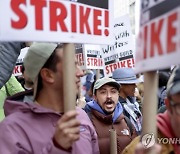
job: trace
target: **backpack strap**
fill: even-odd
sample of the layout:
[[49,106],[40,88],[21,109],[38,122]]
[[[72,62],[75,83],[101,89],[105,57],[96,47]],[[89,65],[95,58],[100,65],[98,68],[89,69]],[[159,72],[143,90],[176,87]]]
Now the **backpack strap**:
[[131,136],[133,135],[133,126],[130,120],[127,116],[124,116],[125,122],[127,123],[127,127],[128,126],[130,130]]

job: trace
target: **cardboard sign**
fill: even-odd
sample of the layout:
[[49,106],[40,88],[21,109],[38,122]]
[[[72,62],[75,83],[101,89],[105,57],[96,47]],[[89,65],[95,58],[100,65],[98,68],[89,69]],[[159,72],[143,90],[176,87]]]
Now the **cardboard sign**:
[[163,0],[159,1],[153,0],[142,0],[141,5],[140,30],[137,42],[136,63],[136,71],[139,72],[161,69],[168,67],[172,66],[170,65],[180,64],[179,57],[180,59],[180,1],[178,0]]
[[92,45],[84,44],[84,51],[85,61],[85,65],[86,69],[103,69],[103,61],[101,55],[101,49],[100,45]]
[[[89,1],[86,2],[82,0],[79,2],[81,3],[62,0],[6,0],[0,0],[0,41],[45,41],[69,43],[84,43],[103,44],[106,42],[111,42],[112,35],[111,30],[112,26],[113,8],[113,0],[105,0],[106,5],[98,3],[96,4]],[[100,0],[94,1],[96,2]]]
[[112,73],[115,69],[123,67],[128,67],[133,68],[134,66],[134,57],[133,55],[135,48],[133,41],[133,38],[130,25],[130,21],[128,15],[124,15],[126,16],[123,16],[114,20],[114,27],[113,31],[114,39],[114,45],[103,46],[102,49],[102,56],[104,63],[104,72],[105,76],[109,77],[112,76]]

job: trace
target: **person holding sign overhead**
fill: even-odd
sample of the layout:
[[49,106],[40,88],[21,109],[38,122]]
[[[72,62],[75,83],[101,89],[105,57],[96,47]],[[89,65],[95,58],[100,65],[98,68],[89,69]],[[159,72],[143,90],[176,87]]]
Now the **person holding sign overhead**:
[[[85,112],[79,108],[64,113],[63,106],[63,82],[62,73],[63,65],[62,61],[63,57],[63,44],[58,45],[53,43],[33,43],[30,47],[24,61],[25,70],[30,79],[34,82],[34,89],[33,93],[26,94],[22,93],[13,96],[6,100],[5,105],[5,114],[8,115],[0,124],[0,153],[5,154],[17,154],[21,153],[34,154],[66,154],[70,153],[75,154],[82,154],[86,153],[91,154],[99,154],[99,151],[97,139],[97,135],[91,122]],[[75,81],[78,89],[80,82],[80,77],[84,74],[78,67],[76,61],[76,74]],[[24,102],[24,96],[33,95],[34,102]]]

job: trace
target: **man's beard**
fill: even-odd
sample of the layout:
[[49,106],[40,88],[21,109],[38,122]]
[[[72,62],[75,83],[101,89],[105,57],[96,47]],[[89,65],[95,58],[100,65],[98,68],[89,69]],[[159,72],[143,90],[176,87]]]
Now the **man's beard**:
[[112,111],[107,111],[103,109],[102,109],[105,114],[107,115],[111,115],[114,111],[115,109]]
[[[115,102],[111,99],[109,99],[107,100],[102,104],[115,104]],[[105,114],[108,115],[112,114],[114,112],[115,108],[114,109],[113,111],[107,111],[101,107]]]

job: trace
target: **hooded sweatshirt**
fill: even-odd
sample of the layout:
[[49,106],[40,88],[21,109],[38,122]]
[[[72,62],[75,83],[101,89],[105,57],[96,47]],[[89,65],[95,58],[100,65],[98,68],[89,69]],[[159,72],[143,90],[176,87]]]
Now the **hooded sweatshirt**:
[[75,154],[85,154],[83,153],[92,154],[98,154],[99,152],[98,144],[97,139],[97,135],[94,128],[85,112],[81,109],[77,107],[78,114],[77,118],[81,122],[80,131],[80,139],[72,144],[72,152],[65,151],[62,149],[56,148],[52,140],[58,120],[61,118],[62,114],[58,113],[54,111],[43,107],[30,101],[23,102],[23,99],[28,97],[32,96],[32,93],[28,93],[28,91],[12,96],[8,98],[5,103],[5,114],[7,117],[0,124],[0,153],[3,154],[21,154],[19,153],[26,154],[66,154],[70,153]]
[[[170,119],[169,114],[168,116],[168,111],[166,111],[166,112],[162,114],[158,114],[157,119],[157,126],[160,134],[162,134],[161,137],[164,138],[176,138],[173,132],[173,130],[171,126]],[[180,145],[178,144],[172,144],[174,150],[173,151],[177,153],[175,154],[180,154]]]
[[116,130],[117,136],[117,150],[118,154],[120,154],[122,151],[131,141],[136,135],[134,128],[133,131],[133,135],[131,135],[130,130],[126,123],[124,119],[123,110],[123,109],[120,103],[118,102],[115,109],[113,114],[107,115],[98,104],[96,101],[91,101],[90,103],[89,101],[85,107],[85,110],[89,116],[95,128],[98,135],[98,137],[100,152],[102,154],[109,154],[110,152],[110,135],[109,130],[113,128],[114,129]]

